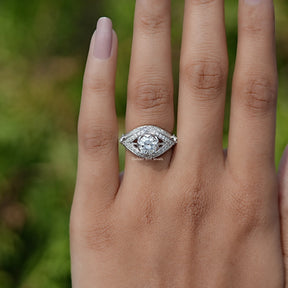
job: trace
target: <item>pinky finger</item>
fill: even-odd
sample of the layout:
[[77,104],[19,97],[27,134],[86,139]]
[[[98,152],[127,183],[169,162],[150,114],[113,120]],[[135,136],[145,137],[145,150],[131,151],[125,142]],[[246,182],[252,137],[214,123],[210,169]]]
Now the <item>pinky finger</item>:
[[279,178],[280,192],[280,204],[281,226],[282,248],[283,254],[283,258],[285,266],[285,281],[286,285],[285,287],[287,288],[288,282],[288,146],[287,146],[283,154],[280,165],[279,170],[279,175],[278,173]]

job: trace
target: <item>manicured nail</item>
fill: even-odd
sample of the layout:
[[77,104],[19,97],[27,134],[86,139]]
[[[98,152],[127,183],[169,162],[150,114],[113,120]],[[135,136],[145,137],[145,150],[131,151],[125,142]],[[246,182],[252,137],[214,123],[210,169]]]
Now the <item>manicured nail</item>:
[[96,58],[101,59],[106,59],[110,57],[111,56],[112,44],[112,22],[109,18],[105,17],[103,17],[98,20],[95,35],[94,53],[93,53]]

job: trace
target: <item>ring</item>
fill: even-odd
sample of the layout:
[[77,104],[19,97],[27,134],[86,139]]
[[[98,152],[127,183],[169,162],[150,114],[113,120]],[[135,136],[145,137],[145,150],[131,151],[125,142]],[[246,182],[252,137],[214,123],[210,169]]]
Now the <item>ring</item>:
[[137,156],[144,159],[154,159],[162,155],[175,145],[177,142],[177,137],[158,127],[150,125],[138,127],[126,134],[122,135],[119,141],[125,148]]

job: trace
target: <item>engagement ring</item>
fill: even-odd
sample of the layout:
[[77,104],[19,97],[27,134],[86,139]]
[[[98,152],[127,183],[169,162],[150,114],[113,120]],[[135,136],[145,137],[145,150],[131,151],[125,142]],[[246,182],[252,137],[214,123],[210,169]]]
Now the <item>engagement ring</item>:
[[150,125],[146,126],[143,126],[136,128],[130,132],[122,136],[119,141],[127,149],[137,156],[144,159],[154,159],[162,155],[175,145],[177,142],[177,137],[158,127]]

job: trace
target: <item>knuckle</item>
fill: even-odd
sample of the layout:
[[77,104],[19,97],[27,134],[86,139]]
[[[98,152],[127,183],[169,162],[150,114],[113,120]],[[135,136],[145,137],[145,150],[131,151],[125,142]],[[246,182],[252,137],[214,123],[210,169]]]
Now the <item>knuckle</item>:
[[86,234],[85,232],[84,235],[85,242],[88,248],[93,250],[96,251],[102,251],[109,247],[110,247],[114,244],[112,244],[115,237],[113,231],[113,226],[108,220],[107,222],[103,221],[86,230]]
[[242,30],[249,36],[250,35],[257,38],[258,37],[262,35],[265,35],[267,28],[267,27],[266,23],[270,23],[272,19],[273,21],[274,19],[274,13],[270,13],[269,16],[262,14],[256,9],[249,9],[247,15],[247,21],[244,21],[242,25],[243,25],[241,29]]
[[262,32],[263,32],[264,28],[263,24],[261,22],[263,21],[259,21],[259,17],[258,17],[254,14],[250,13],[249,21],[245,22],[243,25],[243,31],[247,33],[248,35],[255,36]]
[[246,233],[248,233],[263,225],[267,222],[266,215],[264,209],[265,205],[265,201],[263,195],[259,190],[263,189],[256,184],[238,184],[238,190],[231,192],[230,206],[232,210],[230,214],[232,216],[233,222],[238,224],[237,226],[241,229]]
[[[105,209],[96,212],[95,214],[95,210],[90,213],[83,213],[86,215],[84,216],[80,214],[71,213],[70,222],[70,235],[71,239],[76,240],[80,240],[83,246],[96,251],[102,251],[112,246],[115,238],[115,225],[112,220],[111,214],[109,208]],[[93,221],[90,220],[93,219]]]
[[[158,215],[159,217],[157,210],[159,200],[159,196],[154,187],[147,183],[148,184],[142,185],[136,189],[140,189],[136,192],[139,197],[137,200],[137,205],[135,206],[134,204],[133,213],[134,213],[136,217],[132,220],[134,226],[137,231],[146,231],[147,229],[158,221]],[[136,207],[137,211],[134,210]]]
[[193,63],[184,65],[183,69],[183,73],[184,78],[195,94],[200,100],[207,101],[216,99],[220,92],[222,92],[225,85],[225,75],[224,71],[225,71],[223,66],[220,62],[211,60],[204,59],[204,60],[197,61]]
[[168,23],[168,19],[166,15],[163,13],[154,13],[148,12],[146,13],[144,12],[136,19],[138,22],[143,32],[149,35],[158,34],[162,32],[166,29]]
[[100,126],[95,123],[83,125],[85,124],[79,123],[78,130],[79,143],[80,147],[84,149],[84,151],[91,155],[109,154],[117,142],[117,134],[109,128],[105,129],[104,126]]
[[199,5],[205,5],[210,4],[215,2],[217,0],[192,0],[192,4]]
[[137,223],[138,227],[142,227],[140,229],[153,225],[156,221],[157,217],[156,216],[156,211],[155,202],[152,197],[147,197],[147,199],[143,201],[141,205],[140,204],[139,212],[138,210],[140,216],[138,216]]
[[86,75],[84,78],[83,85],[83,93],[85,93],[89,95],[100,95],[104,94],[104,95],[113,93],[114,89],[114,84],[110,82],[103,78],[101,78],[89,76]]
[[142,82],[138,82],[135,86],[135,92],[133,96],[135,108],[141,111],[147,111],[148,114],[154,111],[158,113],[165,112],[167,111],[167,108],[170,104],[173,97],[173,92],[169,85],[170,84],[152,83]]
[[267,77],[255,77],[251,76],[243,86],[244,87],[244,103],[248,110],[258,114],[259,112],[264,114],[268,112],[273,110],[276,106],[277,100],[277,85],[274,84],[272,80]]
[[250,34],[254,36],[258,35],[259,34],[263,31],[263,25],[259,24],[260,23],[256,21],[256,22],[249,21],[249,22],[244,25],[243,27],[243,31],[247,33],[248,35]]
[[195,229],[200,226],[201,223],[208,210],[208,203],[207,194],[204,187],[203,183],[200,181],[192,181],[183,189],[183,193],[177,196],[176,203],[177,214],[179,214],[181,219],[182,219]]

